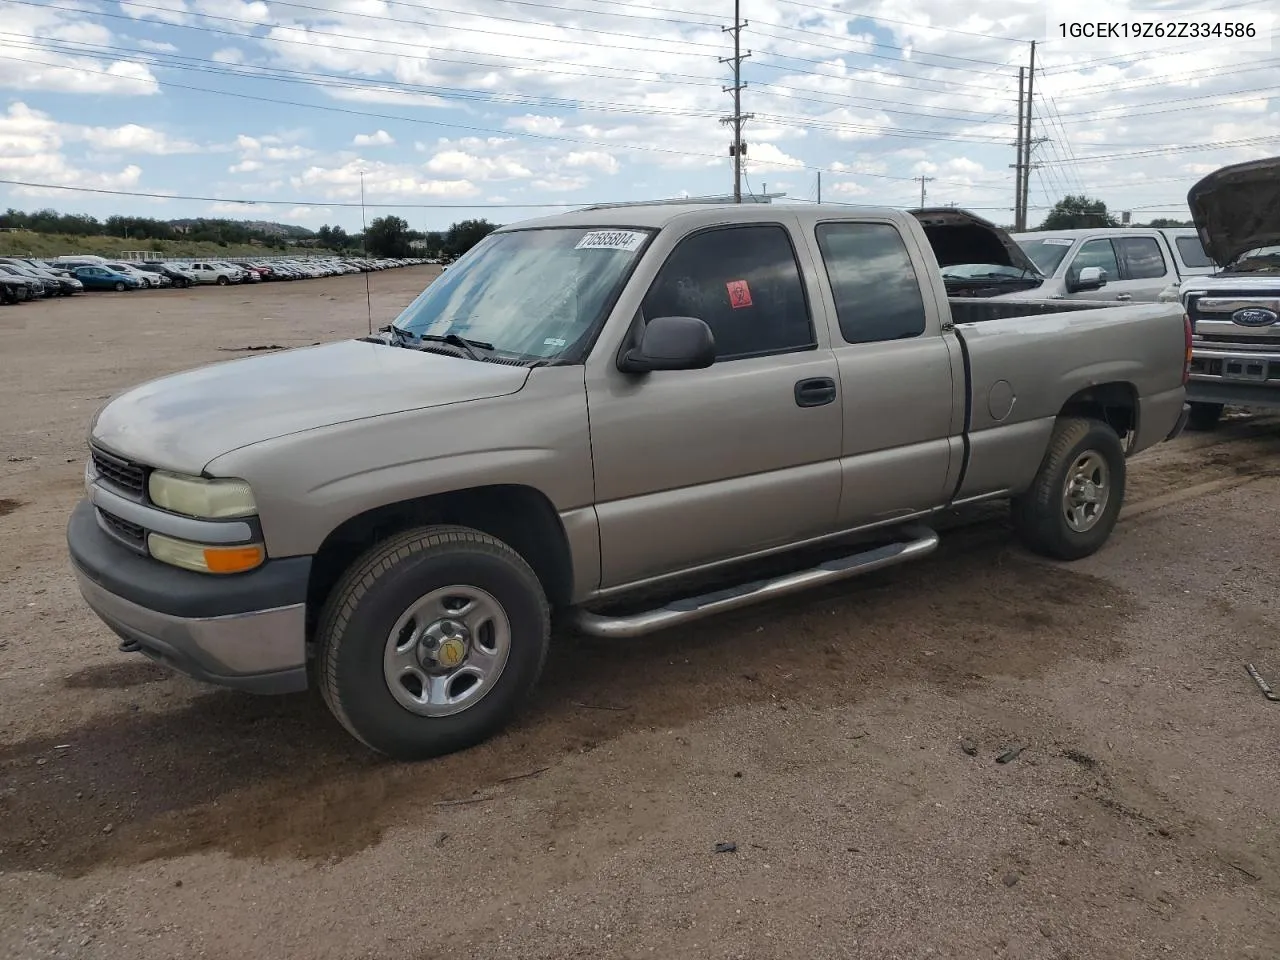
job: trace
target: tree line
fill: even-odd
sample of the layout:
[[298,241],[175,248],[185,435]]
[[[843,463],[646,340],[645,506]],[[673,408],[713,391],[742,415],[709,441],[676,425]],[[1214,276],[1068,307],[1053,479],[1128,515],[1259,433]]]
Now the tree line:
[[315,246],[339,252],[365,252],[372,256],[400,258],[414,256],[451,260],[456,259],[499,226],[484,219],[471,219],[453,223],[443,231],[414,231],[402,217],[386,216],[371,220],[365,233],[350,234],[340,226],[323,225],[317,232],[293,225],[211,218],[196,218],[173,220],[117,215],[102,219],[86,214],[64,214],[50,208],[27,212],[11,208],[0,215],[0,228],[83,237],[110,236],[151,242],[153,246],[175,240],[207,241],[226,245],[256,242],[281,249],[291,244]]
[[[472,219],[456,222],[443,231],[414,231],[403,218],[391,215],[374,219],[369,223],[364,235],[364,243],[369,253],[381,257],[406,257],[416,255],[434,259],[452,260],[462,255],[499,226],[484,219]],[[326,227],[322,227],[318,235],[324,237]]]
[[[1043,230],[1062,230],[1088,228],[1119,227],[1123,225],[1121,219],[1110,213],[1105,202],[1083,195],[1067,195],[1056,203],[1038,229]],[[1168,228],[1193,226],[1193,222],[1166,218],[1155,218],[1144,224],[1131,223],[1130,226],[1145,226],[1151,228]]]

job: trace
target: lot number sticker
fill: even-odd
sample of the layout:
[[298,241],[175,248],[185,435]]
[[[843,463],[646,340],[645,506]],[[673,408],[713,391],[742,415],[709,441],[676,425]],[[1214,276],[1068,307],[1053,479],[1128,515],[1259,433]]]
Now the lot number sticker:
[[583,236],[580,241],[576,244],[575,249],[599,249],[618,250],[630,252],[637,250],[644,240],[646,235],[642,233],[633,231],[592,231]]
[[733,309],[751,307],[753,303],[748,283],[744,280],[734,280],[726,283],[730,304]]
[[1075,241],[1071,239],[1061,238],[1047,238],[1041,241],[1046,245],[1054,245],[1071,246]]

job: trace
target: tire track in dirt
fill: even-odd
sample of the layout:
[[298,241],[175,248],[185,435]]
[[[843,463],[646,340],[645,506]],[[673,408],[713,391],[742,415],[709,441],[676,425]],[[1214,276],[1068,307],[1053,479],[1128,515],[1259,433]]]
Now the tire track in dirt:
[[[542,686],[530,710],[504,734],[470,751],[422,764],[392,764],[372,757],[347,736],[312,695],[266,700],[217,691],[169,712],[124,711],[66,731],[0,748],[0,867],[76,876],[106,865],[133,864],[205,850],[258,858],[324,858],[348,856],[376,842],[388,826],[431,821],[438,801],[519,789],[499,782],[641,729],[680,727],[735,703],[765,701],[811,705],[851,702],[911,678],[953,687],[983,683],[991,675],[1028,675],[1064,658],[1107,659],[1120,653],[1112,638],[1127,605],[1116,587],[1084,575],[1012,555],[1003,524],[957,528],[932,560],[863,579],[855,589],[830,587],[635,643],[618,644],[558,635]],[[1081,597],[1091,598],[1087,614],[1079,608]]]
[[[941,519],[942,546],[933,557],[916,564],[814,591],[632,643],[608,643],[558,634],[540,691],[530,709],[506,733],[470,751],[418,765],[391,764],[369,755],[342,731],[315,697],[254,698],[221,691],[208,693],[175,710],[127,709],[73,729],[0,747],[0,868],[32,869],[75,877],[106,865],[133,864],[207,850],[254,858],[324,858],[348,856],[377,842],[386,827],[433,818],[438,801],[520,789],[501,780],[555,763],[560,756],[592,750],[632,731],[682,726],[738,702],[848,703],[909,680],[949,687],[980,684],[993,675],[1027,676],[1066,659],[1106,660],[1122,653],[1113,636],[1132,606],[1116,587],[1063,566],[1043,563],[1011,549],[1006,506],[988,503]],[[1162,449],[1133,463],[1130,509],[1156,508],[1168,497],[1271,474],[1280,446],[1280,424],[1250,420],[1226,425],[1221,434],[1190,447]],[[149,665],[132,662],[71,676],[68,687],[134,686],[160,679]]]

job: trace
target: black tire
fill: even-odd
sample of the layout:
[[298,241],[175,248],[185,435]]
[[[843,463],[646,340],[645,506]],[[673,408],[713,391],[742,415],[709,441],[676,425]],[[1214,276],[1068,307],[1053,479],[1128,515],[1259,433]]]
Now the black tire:
[[[415,529],[384,541],[361,556],[338,582],[321,612],[317,634],[316,680],[327,706],[348,732],[370,748],[398,760],[420,760],[464,749],[487,739],[510,721],[536,684],[544,664],[550,637],[550,608],[538,578],[521,556],[501,541],[467,526],[433,526]],[[452,586],[483,590],[496,601],[511,628],[507,658],[489,689],[469,706],[448,716],[423,716],[398,702],[384,673],[384,655],[397,620],[431,591]]]
[[1210,431],[1216,427],[1224,411],[1224,404],[1214,403],[1197,403],[1190,403],[1190,410],[1187,425],[1188,429],[1198,431]]
[[[1071,561],[1091,555],[1103,546],[1113,531],[1123,502],[1127,465],[1123,445],[1113,429],[1102,421],[1080,418],[1060,418],[1055,426],[1046,454],[1030,488],[1013,501],[1013,522],[1020,539],[1030,551],[1058,560]],[[1076,529],[1068,520],[1064,501],[1069,480],[1077,468],[1091,454],[1105,466],[1106,500],[1085,518],[1086,529]],[[1102,473],[1085,468],[1093,478]]]
[[128,288],[127,284],[122,281],[116,281],[113,286],[113,289],[117,292],[125,292]]
[[225,275],[219,275],[216,281],[217,285],[221,285],[223,286],[228,285],[229,281]]

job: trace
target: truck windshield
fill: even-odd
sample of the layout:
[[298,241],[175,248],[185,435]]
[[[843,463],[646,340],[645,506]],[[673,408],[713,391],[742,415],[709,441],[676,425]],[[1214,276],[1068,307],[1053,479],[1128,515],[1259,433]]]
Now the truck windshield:
[[571,356],[614,302],[653,231],[629,229],[546,228],[490,234],[444,272],[397,317],[392,326],[413,337],[453,335],[491,345],[496,352],[537,360]]
[[1058,267],[1074,243],[1070,238],[1050,238],[1023,239],[1016,241],[1045,277],[1052,277]]

